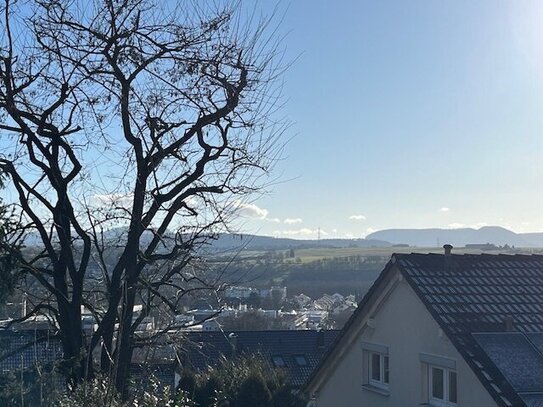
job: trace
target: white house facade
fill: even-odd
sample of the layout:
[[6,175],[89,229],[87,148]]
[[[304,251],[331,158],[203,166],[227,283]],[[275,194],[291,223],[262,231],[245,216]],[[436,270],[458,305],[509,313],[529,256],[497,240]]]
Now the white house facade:
[[[543,406],[543,335],[530,332],[541,332],[541,327],[522,323],[521,308],[516,306],[516,301],[537,301],[537,294],[512,296],[505,292],[498,293],[510,281],[504,281],[496,286],[499,276],[489,280],[492,288],[479,290],[474,284],[486,287],[480,262],[484,260],[488,263],[485,269],[493,269],[493,263],[485,256],[472,256],[472,266],[463,270],[467,256],[456,262],[457,255],[395,255],[362,302],[331,350],[313,374],[306,386],[306,391],[310,399],[309,405],[314,407],[447,406],[483,407],[492,406]],[[527,269],[534,274],[539,274],[543,285],[543,256],[528,256],[529,264],[512,264],[520,259],[515,256],[500,257],[492,260],[501,262],[501,269],[514,267],[518,274]],[[525,366],[524,358],[530,359],[534,366]],[[489,305],[487,316],[483,305]],[[510,301],[509,307],[499,302]],[[521,279],[520,284],[530,283]]]

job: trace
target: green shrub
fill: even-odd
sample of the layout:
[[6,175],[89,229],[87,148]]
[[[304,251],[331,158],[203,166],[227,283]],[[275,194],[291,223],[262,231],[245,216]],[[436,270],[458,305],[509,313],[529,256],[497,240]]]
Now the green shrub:
[[178,386],[178,390],[191,394],[198,407],[239,407],[252,406],[296,407],[305,407],[305,400],[289,388],[286,375],[284,371],[272,368],[269,364],[265,363],[265,359],[262,355],[252,354],[229,360],[224,360],[219,366],[197,374],[190,371],[184,373]]
[[244,380],[239,389],[236,402],[236,407],[253,407],[257,406],[262,407],[272,407],[272,397],[264,379],[260,374],[253,374]]
[[98,406],[109,407],[128,407],[129,403],[123,403],[120,397],[115,391],[114,385],[105,377],[97,377],[96,379],[83,383],[78,386],[69,388],[67,392],[60,396],[56,404],[57,407],[94,407]]
[[84,383],[74,388],[70,388],[67,393],[60,396],[55,404],[54,402],[55,407],[195,407],[195,404],[187,393],[181,390],[177,393],[175,398],[171,398],[169,386],[162,387],[157,379],[153,377],[150,378],[148,386],[142,391],[136,394],[133,399],[126,401],[122,401],[120,396],[115,392],[115,388],[110,379],[104,376],[100,376],[93,380]]
[[206,406],[213,406],[217,404],[220,400],[223,393],[223,382],[219,376],[213,373],[207,380],[203,381],[196,391],[195,396],[195,400],[197,405],[202,407]]
[[0,375],[0,406],[21,406],[21,386],[20,382],[13,373],[8,373]]

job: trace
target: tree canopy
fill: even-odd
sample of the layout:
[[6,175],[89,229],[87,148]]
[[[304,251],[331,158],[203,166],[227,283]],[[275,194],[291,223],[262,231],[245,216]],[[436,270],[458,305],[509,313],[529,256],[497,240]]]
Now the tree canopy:
[[[280,89],[276,80],[283,70],[279,43],[267,18],[261,19],[242,10],[239,3],[173,2],[154,0],[32,1],[18,2],[5,0],[0,12],[0,168],[6,175],[19,225],[18,243],[39,249],[21,251],[18,259],[28,294],[29,316],[41,314],[50,319],[62,341],[66,370],[73,383],[93,375],[97,369],[114,377],[118,391],[125,390],[134,346],[153,337],[138,335],[138,325],[159,306],[174,315],[183,296],[196,290],[217,290],[221,275],[210,273],[196,260],[198,251],[216,232],[228,230],[237,210],[248,195],[261,189],[281,147],[278,140],[285,126],[276,114]],[[88,311],[97,327],[91,334],[83,334],[82,313]],[[92,354],[101,353],[97,365]]]

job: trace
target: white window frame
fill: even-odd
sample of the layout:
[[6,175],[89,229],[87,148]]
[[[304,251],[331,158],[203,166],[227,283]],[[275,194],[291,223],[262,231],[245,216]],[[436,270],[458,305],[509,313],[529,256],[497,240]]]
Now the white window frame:
[[[389,389],[390,375],[390,364],[389,355],[383,353],[372,351],[368,351],[368,385],[387,390]],[[378,373],[379,380],[373,379],[373,359],[374,355],[379,357],[379,367],[380,371]],[[385,381],[385,359],[387,360],[388,368],[388,381]]]
[[[389,350],[388,346],[382,344],[366,342],[361,342],[362,352],[362,385],[363,389],[377,393],[383,396],[389,396],[390,392],[390,363]],[[373,355],[377,355],[379,358],[379,365],[378,380],[372,378],[372,359]],[[387,361],[388,371],[386,375],[389,379],[385,383],[385,360]]]
[[[428,364],[428,391],[429,403],[434,406],[457,406],[457,402],[453,402],[449,400],[450,396],[450,391],[449,386],[450,380],[449,376],[452,372],[457,375],[456,369],[451,369],[443,366],[435,365]],[[433,395],[433,375],[432,369],[438,369],[443,371],[443,399],[435,398]],[[458,398],[458,384],[456,380],[456,393]]]

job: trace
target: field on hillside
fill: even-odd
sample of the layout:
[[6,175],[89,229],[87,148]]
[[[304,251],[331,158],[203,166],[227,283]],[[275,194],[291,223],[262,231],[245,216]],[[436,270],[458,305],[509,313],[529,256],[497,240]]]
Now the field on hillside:
[[[443,253],[443,247],[408,247],[399,246],[395,247],[385,247],[365,248],[361,247],[343,248],[321,247],[298,249],[293,250],[296,258],[300,258],[302,263],[306,263],[327,258],[337,258],[355,256],[363,256],[367,257],[378,256],[386,257],[390,258],[394,253]],[[457,248],[453,248],[452,254],[496,254],[500,253],[509,254],[525,254],[542,253],[543,249],[527,248],[504,249],[488,250],[483,251],[478,249],[473,249],[462,247]],[[240,255],[240,258],[252,258],[256,259],[271,251],[243,251]],[[270,253],[288,252],[288,250],[277,250]],[[285,258],[285,262],[292,262],[292,259]]]
[[[238,282],[258,286],[282,285],[287,287],[290,295],[302,292],[316,298],[325,293],[334,293],[363,295],[388,262],[393,253],[443,253],[443,248],[429,247],[424,248],[420,247],[353,248],[340,248],[319,247],[289,250],[257,251],[242,251],[228,266],[235,276],[240,276]],[[485,253],[490,254],[505,253],[510,254],[521,253],[526,254],[535,253],[534,249],[501,249],[484,251],[464,248],[453,248],[453,254],[476,254]]]

